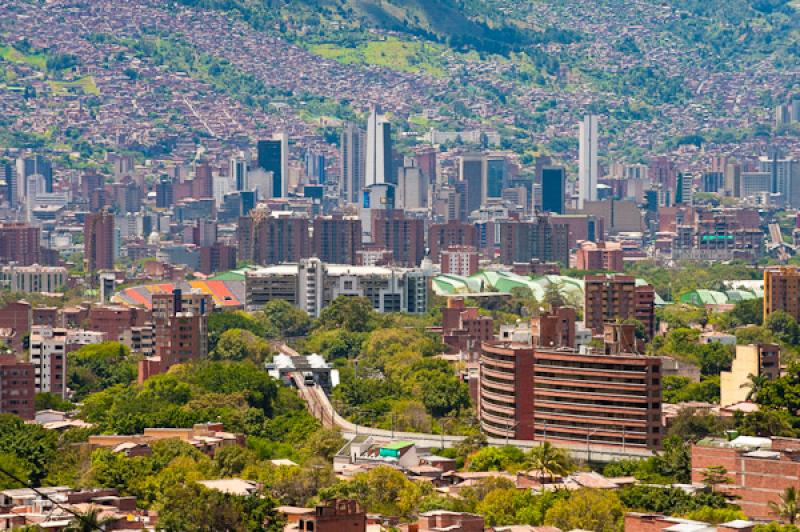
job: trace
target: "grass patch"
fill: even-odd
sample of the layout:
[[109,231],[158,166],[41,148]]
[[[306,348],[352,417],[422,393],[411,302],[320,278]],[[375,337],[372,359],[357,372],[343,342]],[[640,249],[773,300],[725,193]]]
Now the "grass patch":
[[311,46],[310,51],[316,55],[347,64],[355,64],[374,65],[405,72],[423,72],[435,77],[441,77],[445,75],[444,63],[441,58],[444,48],[438,45],[413,41],[407,41],[392,37],[382,40],[372,41],[354,48],[350,48],[332,44],[322,44]]
[[100,95],[100,91],[97,87],[93,76],[88,76],[72,81],[47,81],[54,95],[65,95],[75,91],[76,89],[86,95]]
[[14,63],[22,63],[30,65],[42,70],[46,69],[47,57],[43,54],[30,54],[24,53],[10,46],[4,45],[0,47],[0,58],[6,61]]

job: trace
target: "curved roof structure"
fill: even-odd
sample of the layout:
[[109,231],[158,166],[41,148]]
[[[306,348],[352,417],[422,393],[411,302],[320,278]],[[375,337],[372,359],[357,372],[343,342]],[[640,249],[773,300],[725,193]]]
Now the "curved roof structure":
[[[550,285],[558,286],[563,297],[568,301],[576,305],[582,305],[584,285],[582,280],[560,275],[547,275],[536,277],[523,276],[507,271],[482,271],[472,276],[466,277],[448,274],[438,276],[433,279],[433,288],[437,295],[465,295],[490,292],[501,293],[510,293],[515,288],[528,288],[536,299],[543,300]],[[665,302],[656,294],[655,303],[660,306]],[[649,284],[641,279],[636,279],[637,286]]]

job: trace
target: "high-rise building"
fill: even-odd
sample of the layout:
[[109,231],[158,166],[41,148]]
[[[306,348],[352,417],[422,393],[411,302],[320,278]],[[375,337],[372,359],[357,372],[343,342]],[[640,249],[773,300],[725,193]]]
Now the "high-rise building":
[[248,174],[248,161],[243,152],[239,156],[231,158],[229,162],[229,177],[232,182],[235,191],[248,190],[247,172]]
[[365,184],[366,158],[366,137],[365,132],[350,122],[344,129],[340,137],[340,160],[339,193],[346,203],[361,205],[363,199],[362,195]]
[[416,161],[412,158],[405,158],[404,163],[398,170],[397,175],[397,207],[408,210],[413,209],[422,209],[428,207],[428,195],[429,185],[426,179],[423,178],[420,168],[416,166]]
[[174,193],[173,182],[169,176],[163,175],[156,184],[156,207],[160,209],[169,209],[174,203]]
[[280,264],[286,262],[295,262],[310,256],[311,247],[308,219],[286,212],[266,213],[255,209],[249,216],[240,217],[237,233],[238,241],[238,249],[241,260],[247,261],[262,265]]
[[477,231],[474,225],[459,222],[454,220],[442,224],[434,224],[429,227],[428,234],[428,246],[430,251],[431,261],[440,262],[440,254],[443,250],[452,246],[466,246],[477,247],[478,243]]
[[482,428],[490,437],[581,444],[591,453],[591,444],[632,448],[659,448],[661,444],[661,358],[626,353],[582,353],[566,348],[552,349],[511,342],[488,342],[483,344],[480,359],[478,415]]
[[67,351],[67,329],[44,326],[35,326],[31,328],[30,343],[30,362],[34,365],[35,377],[35,388],[38,393],[49,392],[66,399]]
[[267,172],[271,172],[271,186],[266,192],[268,197],[275,198],[283,198],[288,197],[289,157],[289,138],[287,133],[280,133],[273,136],[272,140],[260,140],[257,144],[258,167]]
[[215,242],[207,246],[200,247],[200,266],[199,270],[203,273],[208,274],[236,269],[236,247],[227,245],[220,242]]
[[195,176],[192,182],[192,197],[197,198],[208,198],[214,196],[213,187],[213,180],[212,167],[206,162],[195,165]]
[[205,358],[208,354],[208,314],[212,311],[213,300],[210,294],[194,293],[186,293],[177,288],[170,294],[153,294],[152,299],[153,310],[152,314],[155,331],[155,356],[139,361],[139,383],[156,374],[165,372],[173,365]]
[[545,262],[558,262],[565,266],[569,265],[569,229],[567,225],[552,223],[548,217],[540,216],[531,221],[503,221],[499,222],[500,230],[500,263],[511,266],[515,263],[530,263],[533,258]]
[[306,177],[313,182],[320,184],[326,184],[326,162],[324,154],[308,148],[305,155]]
[[795,160],[791,158],[779,158],[776,150],[770,157],[760,157],[758,165],[759,172],[770,173],[770,192],[780,194],[782,199],[783,203],[793,208],[800,208],[800,160]]
[[482,187],[485,192],[485,196],[484,200],[490,198],[498,198],[502,197],[504,189],[508,187],[508,177],[507,162],[504,156],[489,155],[485,157],[484,162],[485,169],[483,173],[486,184]]
[[380,108],[376,106],[371,109],[368,121],[366,155],[366,169],[364,187],[377,184],[396,183],[396,178],[393,169],[391,130],[391,125],[381,113]]
[[595,115],[587,115],[580,124],[579,131],[579,198],[578,207],[582,208],[585,201],[593,201],[597,199],[597,189],[599,173],[598,162],[598,117]]
[[14,262],[20,265],[28,266],[41,263],[40,228],[25,224],[17,223],[4,223],[0,225],[0,261],[5,262]]
[[9,206],[13,208],[18,202],[18,192],[17,190],[19,185],[16,165],[8,161],[0,161],[0,175],[6,183],[6,187],[5,196],[8,202]]
[[417,150],[415,154],[416,164],[419,167],[423,177],[428,184],[435,184],[437,177],[437,150],[431,146]]
[[383,248],[392,252],[395,263],[402,266],[415,267],[419,266],[424,257],[425,247],[424,220],[405,217],[403,210],[382,210],[374,212],[373,228],[372,235],[374,245],[379,248]]
[[764,287],[763,318],[765,322],[770,315],[777,311],[783,311],[790,315],[796,320],[800,321],[800,269],[793,267],[771,267],[764,270]]
[[106,211],[94,213],[87,213],[84,224],[84,259],[88,272],[106,269],[113,269],[114,265],[114,216]]
[[331,217],[318,217],[313,220],[313,246],[314,256],[327,263],[334,264],[350,264],[355,265],[357,252],[362,248],[362,227],[361,220],[355,217],[329,216]]
[[541,183],[542,197],[541,203],[542,211],[560,214],[564,214],[565,206],[565,189],[566,179],[564,167],[546,167],[542,169],[542,179]]
[[32,420],[35,415],[35,401],[34,368],[33,364],[20,361],[12,354],[0,354],[0,414],[14,414],[25,420]]
[[16,171],[19,185],[17,191],[17,200],[22,202],[25,197],[29,195],[28,187],[28,178],[33,175],[40,175],[44,182],[44,190],[39,191],[48,193],[53,191],[53,176],[51,163],[39,154],[31,157],[22,157],[16,160]]
[[580,245],[576,253],[576,268],[580,270],[589,271],[603,270],[610,272],[624,272],[622,247],[619,243],[602,241],[598,242],[584,241]]
[[592,331],[594,335],[603,335],[605,324],[632,319],[636,319],[644,325],[646,335],[651,338],[654,333],[655,321],[654,305],[655,301],[655,293],[653,287],[649,285],[637,285],[635,277],[620,275],[589,275],[584,278],[584,325]]
[[484,158],[482,154],[469,154],[459,157],[459,181],[464,184],[465,188],[466,202],[466,214],[467,216],[474,211],[478,210],[483,202],[485,195],[484,162]]

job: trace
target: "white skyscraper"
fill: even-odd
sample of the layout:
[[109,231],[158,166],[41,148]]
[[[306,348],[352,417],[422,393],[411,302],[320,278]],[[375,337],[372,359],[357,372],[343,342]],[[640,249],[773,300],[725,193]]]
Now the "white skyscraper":
[[396,179],[392,174],[391,127],[389,122],[381,115],[380,107],[372,107],[368,122],[366,156],[366,170],[364,188],[374,184],[395,183]]
[[579,195],[578,208],[583,208],[584,202],[597,199],[598,169],[598,117],[595,115],[587,115],[580,124],[579,139]]

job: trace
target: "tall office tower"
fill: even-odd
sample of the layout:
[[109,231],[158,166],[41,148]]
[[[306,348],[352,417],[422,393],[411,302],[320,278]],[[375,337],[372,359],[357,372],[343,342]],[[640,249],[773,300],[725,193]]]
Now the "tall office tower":
[[688,173],[682,172],[677,175],[675,198],[675,204],[681,204],[690,205],[693,203],[694,185],[694,176]]
[[270,190],[268,190],[269,197],[274,198],[283,198],[288,197],[288,185],[289,171],[288,167],[289,155],[289,139],[287,133],[281,133],[273,136],[272,140],[264,140],[258,141],[257,146],[258,167],[267,172],[272,172],[272,180]]
[[594,335],[603,335],[606,323],[630,319],[635,319],[639,321],[645,326],[646,333],[650,338],[654,333],[655,316],[654,311],[655,293],[653,287],[649,285],[637,286],[635,277],[621,275],[591,275],[584,278],[584,323],[587,328],[591,329]]
[[20,223],[4,223],[0,225],[0,262],[14,262],[20,265],[26,266],[41,263],[40,228]]
[[243,152],[239,156],[231,158],[229,164],[229,176],[236,192],[248,189],[247,173],[248,171],[248,162]]
[[580,124],[579,131],[579,202],[578,207],[582,208],[585,201],[593,201],[597,199],[598,170],[598,117],[595,115],[587,115]]
[[500,263],[506,265],[512,265],[516,263],[528,264],[533,259],[550,262],[555,261],[565,266],[569,265],[569,228],[566,224],[552,223],[548,217],[540,216],[531,221],[500,221]]
[[649,160],[648,176],[652,181],[654,183],[660,185],[668,190],[674,190],[677,172],[675,166],[670,159],[665,156],[660,156]]
[[764,322],[773,313],[777,311],[783,311],[795,318],[795,320],[800,320],[800,269],[793,267],[771,267],[764,270],[764,293],[763,312]]
[[307,218],[297,216],[291,213],[274,213],[270,214],[256,209],[248,216],[240,218],[237,233],[240,259],[260,265],[271,265],[297,261],[310,256],[311,249],[309,233],[309,222]]
[[156,185],[156,207],[162,209],[167,209],[172,207],[174,203],[174,190],[173,183],[170,177],[166,175],[162,175]]
[[403,209],[420,209],[428,207],[428,195],[429,185],[427,181],[423,176],[419,167],[417,167],[415,159],[407,157],[397,173],[397,207]]
[[479,209],[485,198],[484,157],[482,154],[467,154],[459,157],[459,182],[463,183],[465,187],[466,197],[466,216]]
[[313,220],[313,244],[314,256],[326,263],[335,264],[348,264],[355,265],[357,252],[362,249],[362,221],[356,217],[329,216],[331,217],[318,217]]
[[503,190],[508,187],[508,179],[507,162],[505,156],[496,156],[490,155],[483,158],[483,163],[484,167],[482,172],[484,181],[482,188],[485,194],[483,201],[489,198],[501,198],[503,194]]
[[366,168],[366,154],[365,150],[366,138],[364,131],[360,129],[350,122],[344,129],[340,137],[340,161],[339,194],[347,203],[361,205],[363,200],[364,176]]
[[735,161],[729,161],[726,165],[724,172],[724,191],[727,196],[736,197],[741,197],[741,188],[742,166],[741,164]]
[[9,205],[12,209],[18,202],[18,181],[16,165],[6,161],[4,162],[0,162],[0,173],[6,184],[6,190],[5,195]]
[[432,147],[425,147],[415,152],[416,165],[419,167],[423,177],[427,182],[429,184],[433,184],[436,182],[437,174],[437,150]]
[[379,210],[374,213],[372,236],[376,247],[386,249],[392,252],[394,261],[398,265],[410,267],[418,267],[424,257],[425,247],[424,220],[407,218],[402,210]]
[[561,167],[546,167],[542,169],[542,199],[541,203],[543,212],[548,212],[564,214],[565,204],[565,170]]
[[306,176],[309,179],[313,182],[320,184],[326,184],[326,162],[324,154],[313,150],[309,148],[306,152],[305,156]]
[[429,227],[428,234],[428,244],[431,260],[437,263],[440,261],[440,254],[449,247],[458,246],[466,246],[477,247],[478,243],[477,231],[474,225],[462,223],[456,220],[451,220],[444,224],[434,224]]
[[29,224],[34,221],[33,211],[36,206],[37,195],[45,193],[46,185],[43,175],[38,174],[31,174],[26,179],[26,187],[27,191],[25,199],[26,211],[26,219]]
[[359,207],[359,213],[362,223],[362,234],[366,242],[373,242],[372,231],[373,220],[375,212],[395,209],[396,205],[396,185],[389,183],[382,183],[368,186],[363,189],[363,201]]
[[105,269],[113,269],[114,265],[114,216],[106,211],[87,213],[84,224],[84,260],[87,266],[87,271],[92,272]]
[[197,198],[204,198],[213,197],[213,182],[212,167],[206,162],[197,164],[195,168],[195,176],[192,182],[192,197]]
[[381,114],[380,107],[376,106],[371,109],[368,122],[366,154],[366,168],[364,188],[375,184],[396,183],[396,177],[393,172],[391,130],[391,125]]
[[27,178],[32,175],[41,175],[44,180],[44,189],[42,192],[53,192],[53,179],[52,164],[39,154],[33,157],[17,158],[16,165],[18,181],[22,186],[17,189],[17,200],[21,202],[28,193],[27,188]]
[[759,157],[759,172],[769,172],[771,177],[771,183],[770,192],[780,194],[785,204],[793,208],[800,208],[800,160],[795,160],[791,158],[781,158],[775,149],[769,157]]

